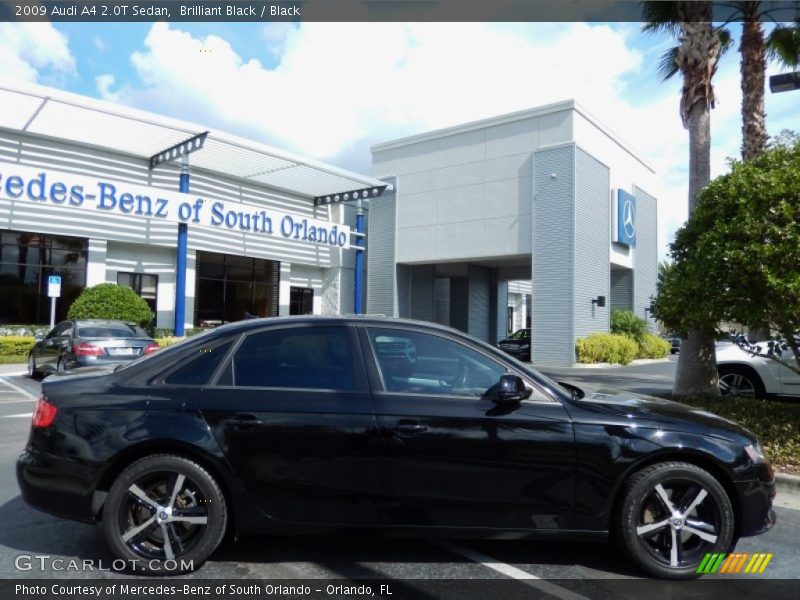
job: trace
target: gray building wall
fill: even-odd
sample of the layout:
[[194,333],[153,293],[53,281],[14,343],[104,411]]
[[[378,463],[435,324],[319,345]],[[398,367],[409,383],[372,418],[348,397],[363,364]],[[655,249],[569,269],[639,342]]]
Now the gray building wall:
[[[398,285],[396,269],[395,250],[397,192],[396,188],[392,191],[385,191],[381,197],[370,204],[370,217],[367,237],[369,249],[366,259],[368,276],[366,280],[367,295],[366,312],[373,314],[381,314],[389,316],[398,316]],[[394,178],[386,178],[387,183],[394,184]]]
[[655,296],[657,283],[657,199],[638,187],[634,187],[637,208],[636,223],[637,230],[636,237],[636,245],[633,258],[634,269],[633,282],[633,310],[636,315],[643,318],[647,318],[650,331],[657,332],[657,322],[651,318],[649,312],[646,316],[644,309],[650,306],[651,297]]
[[619,268],[612,268],[610,274],[611,287],[610,294],[610,309],[633,310],[633,272],[631,269]]
[[[584,337],[594,332],[605,332],[609,330],[610,253],[597,250],[609,248],[611,227],[609,210],[610,178],[609,167],[576,146],[575,159],[574,274],[574,295],[572,299],[574,314],[574,334],[576,338]],[[606,307],[600,308],[593,304],[591,300],[600,296],[606,296]]]
[[572,364],[574,360],[574,334],[573,305],[571,300],[574,296],[574,266],[575,212],[574,198],[575,148],[573,144],[537,151],[534,157],[534,175],[532,288],[532,361],[536,364]]
[[492,294],[491,289],[492,278],[490,269],[475,265],[469,265],[468,276],[468,314],[467,333],[481,340],[490,341],[491,336],[490,319],[492,312],[491,298]]

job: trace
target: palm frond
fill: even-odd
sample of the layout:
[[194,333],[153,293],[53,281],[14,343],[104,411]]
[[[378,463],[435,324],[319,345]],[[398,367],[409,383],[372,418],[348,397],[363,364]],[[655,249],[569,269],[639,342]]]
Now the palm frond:
[[640,3],[642,10],[642,31],[648,33],[666,33],[677,36],[680,30],[678,2],[670,1],[644,1]]
[[662,80],[666,80],[669,79],[679,72],[679,66],[677,60],[679,49],[677,46],[669,49],[663,54],[660,60],[658,68],[658,73]]
[[767,50],[769,58],[789,67],[797,67],[800,63],[800,22],[796,25],[792,26],[779,26],[773,29],[767,39]]

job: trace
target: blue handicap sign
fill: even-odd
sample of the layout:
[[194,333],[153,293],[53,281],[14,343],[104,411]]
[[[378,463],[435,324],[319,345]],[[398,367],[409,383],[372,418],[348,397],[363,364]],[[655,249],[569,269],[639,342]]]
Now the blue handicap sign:
[[61,283],[61,276],[55,275],[50,275],[48,281],[49,285],[60,285]]

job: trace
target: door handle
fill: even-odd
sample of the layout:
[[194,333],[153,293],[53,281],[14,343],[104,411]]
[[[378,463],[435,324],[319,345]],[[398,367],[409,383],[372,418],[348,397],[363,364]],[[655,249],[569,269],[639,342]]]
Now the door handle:
[[231,426],[240,429],[255,429],[264,425],[264,422],[253,415],[247,414],[240,415],[236,415],[228,421]]
[[395,435],[402,437],[412,437],[420,433],[427,431],[428,427],[414,422],[408,422],[400,421],[392,429]]

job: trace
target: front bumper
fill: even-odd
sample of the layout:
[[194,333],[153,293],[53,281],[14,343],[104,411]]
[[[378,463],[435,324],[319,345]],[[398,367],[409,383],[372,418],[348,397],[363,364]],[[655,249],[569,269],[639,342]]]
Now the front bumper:
[[740,501],[740,514],[741,520],[739,530],[739,536],[744,537],[757,535],[769,531],[774,525],[776,521],[776,514],[772,506],[776,493],[774,475],[769,481],[759,480],[740,482],[735,483]]

